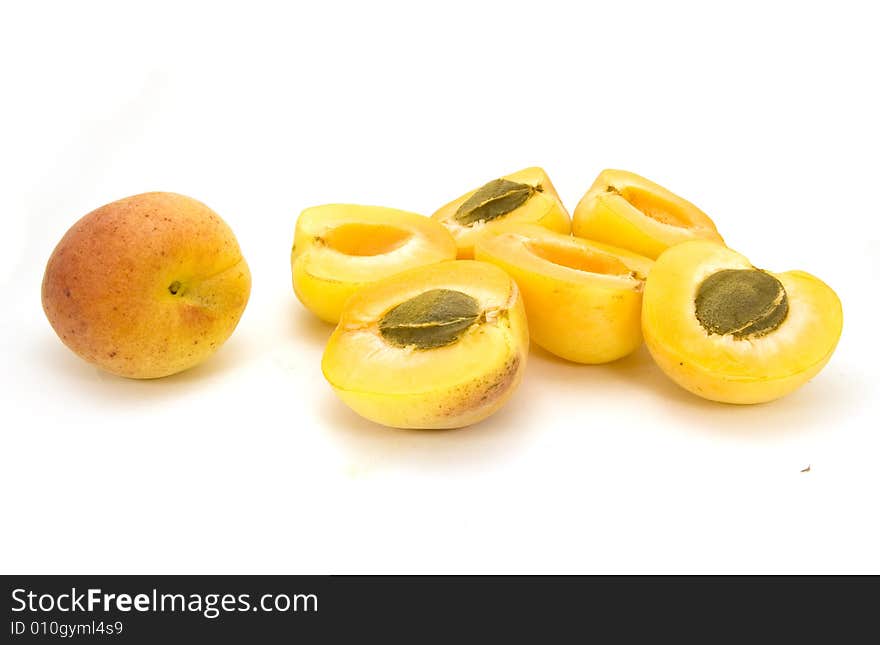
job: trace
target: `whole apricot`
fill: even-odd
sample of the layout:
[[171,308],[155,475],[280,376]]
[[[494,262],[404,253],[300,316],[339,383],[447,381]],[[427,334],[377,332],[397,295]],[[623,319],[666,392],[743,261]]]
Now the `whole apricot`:
[[128,197],[101,207],[81,218],[61,239],[48,261],[42,284],[42,303],[47,318],[62,341],[81,358],[109,372],[131,378],[155,378],[171,375],[199,364],[213,354],[233,332],[247,304],[251,283],[250,273],[233,232],[220,217],[200,201],[175,193],[155,192]]

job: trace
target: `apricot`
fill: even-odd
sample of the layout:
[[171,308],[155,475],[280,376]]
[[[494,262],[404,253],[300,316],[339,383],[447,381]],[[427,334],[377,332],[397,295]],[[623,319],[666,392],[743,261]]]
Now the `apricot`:
[[502,407],[520,383],[528,354],[528,331],[522,299],[515,283],[505,272],[490,264],[471,260],[446,262],[412,269],[364,287],[350,298],[324,352],[322,371],[340,399],[361,416],[380,424],[401,428],[437,429],[468,426],[483,420]]
[[298,218],[291,258],[293,288],[298,298],[307,308],[324,321],[334,324],[338,323],[345,301],[362,287],[405,270],[456,258],[456,243],[444,227],[426,216],[385,207],[333,204],[308,208]]
[[631,172],[605,169],[601,172],[591,187],[579,202],[574,212],[572,227],[574,235],[628,249],[655,260],[666,248],[682,242],[697,239],[706,239],[724,243],[712,220],[696,206],[655,183]]
[[744,256],[720,244],[706,241],[692,241],[674,247],[663,253],[653,266],[644,293],[642,324],[647,346],[657,363],[667,375],[684,388],[707,399],[730,403],[746,404],[770,401],[792,392],[817,374],[829,360],[840,337],[842,326],[842,308],[836,293],[818,278],[801,271],[791,271],[778,274],[755,268]]
[[653,262],[647,258],[616,247],[553,232],[535,225],[512,225],[502,232],[481,237],[475,247],[476,259],[494,263],[513,277],[522,292],[531,338],[540,346],[554,354],[570,361],[592,364],[613,361],[634,351],[642,342],[640,317],[644,281]]
[[233,332],[249,300],[251,275],[232,230],[213,210],[191,198],[173,193],[155,192],[133,196],[102,206],[83,217],[63,236],[47,263],[42,285],[42,301],[46,317],[62,341],[81,358],[117,375],[134,378],[158,378],[196,366],[214,353]]
[[474,243],[478,236],[496,227],[501,223],[516,222],[536,224],[564,234],[569,234],[571,230],[571,220],[549,178],[542,168],[531,167],[491,181],[482,186],[463,195],[437,210],[431,217],[449,229],[458,246],[458,256],[461,260],[474,258]]

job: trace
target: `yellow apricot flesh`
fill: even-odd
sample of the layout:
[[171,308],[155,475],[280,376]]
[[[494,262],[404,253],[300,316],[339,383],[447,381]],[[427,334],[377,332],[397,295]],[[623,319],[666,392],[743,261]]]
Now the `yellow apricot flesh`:
[[[364,287],[350,298],[324,352],[321,369],[338,397],[358,414],[379,424],[400,428],[436,429],[468,426],[486,418],[502,407],[520,383],[528,354],[528,331],[522,299],[516,285],[508,275],[493,265],[475,261],[450,261],[409,270]],[[415,343],[403,344],[384,333],[383,323],[403,306],[428,294],[453,292],[477,304],[471,324],[461,325],[455,335],[446,338],[441,346],[420,347]],[[411,330],[418,333],[422,323],[415,321]]]
[[593,184],[577,205],[573,215],[572,230],[574,235],[628,249],[655,260],[666,248],[682,242],[697,239],[706,239],[724,243],[712,220],[695,205],[648,179],[627,171],[606,169],[602,171]]
[[213,210],[191,198],[173,193],[153,192],[125,198],[98,208],[80,219],[62,238],[47,263],[42,285],[42,301],[45,314],[61,340],[80,357],[111,373],[130,378],[158,378],[186,370],[206,360],[232,334],[249,300],[251,276],[233,232]]
[[456,244],[446,229],[428,217],[395,209],[371,206],[333,204],[308,208],[298,218],[291,257],[292,279],[295,294],[309,310],[326,322],[337,324],[346,300],[356,291],[366,285],[408,269],[456,258]]
[[532,225],[509,226],[497,235],[485,235],[478,240],[475,249],[476,259],[496,264],[515,279],[523,295],[531,338],[540,346],[558,356],[574,362],[594,364],[616,360],[634,351],[642,343],[641,324],[642,288],[653,261],[635,253],[600,243],[560,234]]
[[[801,271],[771,273],[755,269],[745,257],[720,244],[706,241],[690,241],[669,249],[656,261],[647,281],[644,295],[642,325],[647,346],[660,368],[679,385],[699,396],[716,401],[741,404],[761,403],[785,396],[815,376],[829,360],[841,334],[843,317],[841,303],[834,291],[818,278]],[[712,328],[698,312],[698,300],[712,276],[741,272],[745,275],[758,271],[781,285],[784,306],[776,318],[765,316],[765,328],[750,334],[747,319],[735,332],[723,333]],[[719,304],[736,314],[738,309],[746,310],[753,294],[750,284],[748,292],[734,293]]]
[[518,207],[489,219],[463,220],[461,210],[476,193],[489,185],[468,192],[437,210],[431,217],[447,227],[455,239],[458,246],[458,259],[472,259],[474,255],[474,245],[477,238],[481,235],[504,224],[515,222],[535,224],[563,234],[569,234],[571,230],[571,219],[545,171],[538,167],[530,167],[505,176],[494,182],[506,181],[531,188],[529,195]]

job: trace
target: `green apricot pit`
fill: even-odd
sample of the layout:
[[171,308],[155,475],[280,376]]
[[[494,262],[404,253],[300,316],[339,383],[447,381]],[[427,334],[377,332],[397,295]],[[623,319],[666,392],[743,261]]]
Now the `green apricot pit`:
[[445,289],[432,289],[412,298],[390,309],[379,322],[379,331],[386,342],[399,347],[413,346],[420,350],[433,349],[454,343],[480,317],[480,308],[476,299],[460,291]]
[[763,336],[777,329],[787,317],[789,306],[786,292],[781,282],[767,272],[757,269],[720,270],[706,278],[699,286],[695,300],[695,311],[698,321],[709,334],[732,335],[736,340]]
[[537,192],[541,192],[541,187],[502,179],[495,179],[482,186],[460,205],[453,218],[461,225],[469,226],[479,222],[490,221],[503,216],[520,207]]

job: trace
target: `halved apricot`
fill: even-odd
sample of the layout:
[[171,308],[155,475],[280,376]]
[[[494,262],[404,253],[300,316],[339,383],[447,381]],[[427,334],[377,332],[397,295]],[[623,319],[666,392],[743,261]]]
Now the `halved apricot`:
[[836,346],[842,330],[842,308],[836,293],[818,278],[798,270],[777,274],[755,268],[745,257],[720,244],[706,241],[692,241],[674,247],[663,253],[652,268],[644,293],[642,326],[648,348],[662,370],[681,386],[702,397],[717,401],[742,404],[766,402],[790,393],[816,375],[828,361]]
[[463,259],[473,258],[474,240],[481,234],[503,222],[519,222],[536,224],[564,234],[571,233],[570,217],[545,171],[538,167],[530,167],[491,181],[479,188],[469,192],[437,210],[432,217],[447,227],[455,239],[458,246],[458,258]]
[[501,233],[480,237],[475,246],[475,258],[496,264],[515,279],[523,295],[531,338],[541,347],[565,359],[582,363],[602,363],[618,359],[634,351],[642,342],[640,321],[643,283],[653,262],[649,259],[616,247],[553,232],[535,225],[511,225]]
[[408,269],[456,258],[456,245],[448,231],[430,218],[413,213],[384,207],[334,204],[307,208],[298,218],[291,257],[293,288],[300,301],[321,319],[334,324],[338,321],[345,301],[356,291],[365,285]]
[[666,248],[685,241],[696,239],[707,239],[724,243],[712,220],[696,206],[648,179],[627,171],[606,169],[602,171],[575,209],[572,226],[574,235],[628,249],[655,260]]
[[521,297],[514,281],[494,265],[473,261],[451,261],[409,270],[365,287],[350,298],[327,345],[322,362],[323,373],[341,400],[361,416],[383,425],[402,428],[452,428],[470,425],[488,417],[507,401],[520,382],[528,354],[528,331]]

